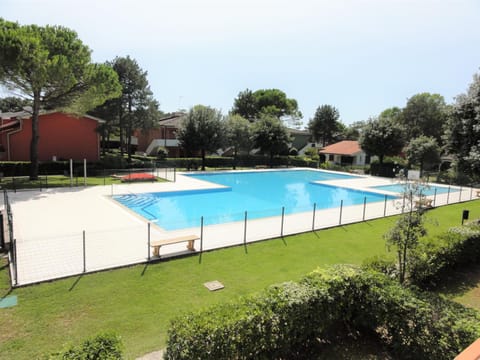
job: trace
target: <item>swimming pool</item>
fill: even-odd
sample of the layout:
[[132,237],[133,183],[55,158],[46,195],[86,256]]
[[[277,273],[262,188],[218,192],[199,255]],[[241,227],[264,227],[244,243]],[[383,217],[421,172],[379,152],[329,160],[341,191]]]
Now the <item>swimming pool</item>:
[[[451,193],[460,191],[460,189],[456,187],[441,186],[433,185],[421,187],[421,191],[423,195],[429,196],[437,194],[445,194],[449,192]],[[401,194],[405,192],[405,187],[401,184],[391,184],[387,185],[377,186],[372,187],[373,189],[382,190],[393,192]]]
[[163,192],[119,195],[112,197],[117,201],[148,220],[154,222],[166,230],[174,230],[199,226],[201,216],[205,225],[224,223],[243,220],[247,211],[249,219],[255,219],[281,215],[283,210],[285,215],[311,211],[315,205],[316,209],[323,209],[340,207],[341,202],[345,206],[381,201],[385,200],[385,195],[373,192],[355,190],[331,185],[315,183],[319,181],[354,178],[350,175],[314,170],[281,170],[277,171],[237,172],[187,174],[187,176],[217,184],[219,188],[170,192]]

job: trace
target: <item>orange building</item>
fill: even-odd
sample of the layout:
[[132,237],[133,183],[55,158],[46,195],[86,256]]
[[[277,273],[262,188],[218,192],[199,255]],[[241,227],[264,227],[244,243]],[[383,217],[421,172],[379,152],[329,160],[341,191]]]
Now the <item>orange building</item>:
[[[44,112],[39,115],[39,132],[38,155],[40,161],[63,160],[69,159],[95,161],[100,160],[100,137],[96,130],[98,126],[104,120],[87,115],[79,117],[59,112]],[[30,161],[30,144],[32,136],[32,121],[30,112],[23,111],[14,113],[0,113],[0,161]]]

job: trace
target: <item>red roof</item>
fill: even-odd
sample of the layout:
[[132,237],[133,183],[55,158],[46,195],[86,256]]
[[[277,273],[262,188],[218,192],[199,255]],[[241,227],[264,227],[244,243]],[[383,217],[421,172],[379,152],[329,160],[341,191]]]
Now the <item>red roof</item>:
[[325,154],[346,155],[351,156],[356,154],[362,151],[358,141],[345,140],[325,147],[318,153]]

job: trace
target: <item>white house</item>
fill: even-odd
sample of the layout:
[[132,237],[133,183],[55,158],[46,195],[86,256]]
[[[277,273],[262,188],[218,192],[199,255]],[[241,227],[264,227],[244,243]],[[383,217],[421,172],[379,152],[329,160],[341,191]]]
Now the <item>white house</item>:
[[359,141],[345,140],[325,147],[319,151],[321,162],[325,162],[326,161],[340,165],[346,166],[353,165],[365,165],[370,163],[370,156],[365,153],[361,148],[358,142]]

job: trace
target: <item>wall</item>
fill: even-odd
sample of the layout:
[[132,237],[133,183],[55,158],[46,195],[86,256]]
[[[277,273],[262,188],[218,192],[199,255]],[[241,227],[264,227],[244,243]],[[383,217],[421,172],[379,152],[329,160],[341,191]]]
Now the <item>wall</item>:
[[[57,160],[67,159],[95,161],[99,160],[99,136],[96,130],[98,122],[92,119],[83,117],[79,118],[69,115],[61,113],[54,113],[50,114],[41,115],[39,121],[39,132],[40,136],[39,140],[38,151],[40,161],[50,161],[55,155]],[[8,160],[15,161],[30,161],[31,123],[31,119],[23,119],[22,131],[11,134],[9,143],[10,157]],[[8,143],[4,145],[7,147]]]

